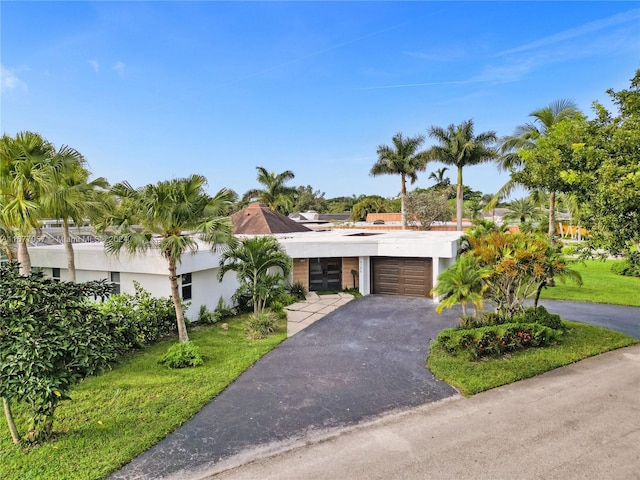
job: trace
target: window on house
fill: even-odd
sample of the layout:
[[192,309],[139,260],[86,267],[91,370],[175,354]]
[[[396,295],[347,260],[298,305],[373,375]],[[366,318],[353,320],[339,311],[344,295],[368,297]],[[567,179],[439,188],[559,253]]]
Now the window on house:
[[60,281],[60,268],[52,268],[52,279],[59,281]]
[[192,273],[181,274],[182,296],[182,300],[190,300],[192,297]]
[[120,292],[120,272],[110,272],[109,276],[109,280],[112,285],[113,290],[112,291],[113,294],[119,294]]

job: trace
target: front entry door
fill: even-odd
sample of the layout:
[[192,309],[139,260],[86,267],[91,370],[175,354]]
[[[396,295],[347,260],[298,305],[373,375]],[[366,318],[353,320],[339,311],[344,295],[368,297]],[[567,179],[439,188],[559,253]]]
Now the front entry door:
[[309,291],[342,290],[342,285],[341,273],[342,267],[342,258],[311,258],[309,268]]

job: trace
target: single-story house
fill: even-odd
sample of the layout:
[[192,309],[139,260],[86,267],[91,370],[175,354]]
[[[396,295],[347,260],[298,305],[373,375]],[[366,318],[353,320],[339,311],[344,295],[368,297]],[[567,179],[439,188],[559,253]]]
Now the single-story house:
[[[294,262],[289,281],[302,283],[309,291],[334,290],[357,288],[363,295],[376,294],[419,296],[428,297],[438,274],[454,262],[461,232],[443,231],[376,231],[349,229],[341,230],[313,231],[286,217],[271,211],[262,205],[253,204],[232,216],[235,234],[240,237],[259,235],[273,235]],[[123,252],[118,256],[106,254],[103,242],[74,243],[77,281],[105,279],[115,284],[118,292],[134,293],[134,280],[155,296],[170,296],[167,262],[158,251],[151,250],[139,255],[131,255]],[[220,283],[217,278],[221,251],[213,252],[203,243],[196,254],[184,254],[178,269],[181,294],[191,305],[186,314],[187,318],[195,321],[201,304],[213,311],[221,296],[228,305],[239,284],[233,272],[228,272]],[[64,244],[40,244],[29,247],[32,266],[43,269],[47,275],[64,280],[68,279],[67,260]]]

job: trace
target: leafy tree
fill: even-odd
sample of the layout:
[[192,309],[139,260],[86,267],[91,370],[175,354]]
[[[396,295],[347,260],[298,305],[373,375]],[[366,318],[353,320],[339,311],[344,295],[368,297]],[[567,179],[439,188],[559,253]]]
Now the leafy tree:
[[300,186],[295,189],[297,190],[296,197],[296,202],[293,210],[299,212],[314,211],[319,213],[323,213],[327,211],[327,201],[324,197],[325,193],[318,190],[314,190],[310,184],[306,186]]
[[52,144],[36,133],[27,131],[18,133],[14,138],[4,134],[0,140],[0,223],[9,231],[13,232],[17,238],[17,256],[22,274],[28,275],[32,269],[27,245],[29,237],[45,215],[41,203],[42,197],[52,191],[56,187],[58,180],[58,173],[62,166]]
[[497,151],[490,146],[498,140],[495,132],[490,131],[475,135],[473,120],[469,119],[456,126],[452,124],[445,129],[435,126],[430,127],[428,135],[440,143],[430,148],[426,154],[428,159],[437,161],[457,167],[457,191],[456,196],[457,204],[456,208],[457,214],[457,230],[462,231],[463,199],[463,178],[462,173],[464,167],[475,165],[492,160],[497,157]]
[[380,196],[375,195],[371,196],[365,197],[352,206],[351,219],[354,221],[365,221],[368,214],[371,213],[385,213],[387,210],[387,200]]
[[418,220],[421,230],[429,230],[433,223],[439,221],[449,221],[453,215],[447,203],[448,195],[447,191],[431,189],[421,192],[412,192],[407,195],[407,217]]
[[238,245],[225,251],[221,257],[218,277],[221,282],[227,272],[234,271],[240,282],[239,291],[248,291],[251,297],[254,314],[262,311],[274,287],[283,282],[291,269],[291,260],[274,237],[264,237],[244,238]]
[[70,230],[71,221],[80,226],[87,220],[97,222],[101,217],[106,201],[108,182],[102,177],[89,181],[90,172],[86,169],[86,159],[77,151],[67,146],[63,146],[53,154],[62,166],[59,173],[58,180],[50,192],[42,196],[40,202],[47,216],[52,218],[61,219],[63,226],[63,241],[67,256],[67,262],[70,282],[76,282],[75,258]]
[[111,215],[110,223],[115,231],[105,239],[105,248],[108,253],[117,254],[123,249],[131,253],[144,252],[152,248],[159,249],[163,257],[167,260],[172,299],[176,313],[179,341],[184,342],[189,341],[184,318],[183,309],[178,288],[177,266],[186,252],[194,253],[199,249],[198,239],[214,249],[223,244],[234,244],[231,222],[227,217],[220,217],[221,213],[226,211],[233,200],[230,190],[222,189],[213,198],[205,193],[206,178],[197,174],[190,177],[163,181],[135,189],[125,182],[115,185],[112,190],[114,194],[122,199],[121,210]]
[[19,442],[20,436],[10,413],[10,402],[26,402],[31,410],[31,421],[27,438],[30,442],[42,442],[51,435],[55,411],[60,401],[69,399],[68,393],[71,386],[87,376],[98,372],[114,360],[119,352],[111,337],[112,326],[104,315],[87,299],[106,296],[112,287],[103,281],[77,284],[46,279],[40,271],[27,276],[20,275],[17,263],[0,266],[0,392],[14,442]]
[[581,209],[580,217],[590,232],[590,249],[604,249],[612,255],[623,255],[630,262],[631,270],[640,271],[640,165],[640,70],[637,70],[629,88],[617,92],[611,89],[607,91],[618,111],[614,115],[598,103],[593,104],[597,117],[589,123],[587,138],[585,144],[576,145],[573,152],[585,167],[581,169],[566,169],[560,174],[571,186],[580,203]]
[[259,202],[266,205],[272,210],[285,214],[289,214],[295,202],[296,189],[285,185],[288,181],[293,179],[295,175],[292,171],[288,170],[277,174],[270,172],[263,167],[259,166],[255,168],[258,170],[257,180],[264,187],[261,189],[253,189],[245,193],[244,198],[248,200],[253,197],[257,197]]
[[462,308],[463,316],[467,315],[466,305],[470,302],[474,307],[474,316],[476,316],[478,311],[482,309],[484,299],[483,295],[487,285],[482,281],[490,275],[490,269],[481,267],[476,258],[472,256],[460,256],[453,265],[439,275],[436,286],[432,291],[432,293],[443,297],[436,308],[437,313],[441,313],[444,308],[451,308],[460,302]]
[[401,179],[401,190],[400,194],[401,202],[401,208],[402,228],[406,230],[406,180],[409,179],[412,185],[417,179],[417,172],[426,170],[427,160],[423,152],[417,150],[424,141],[424,136],[420,135],[413,137],[403,137],[402,133],[398,133],[392,138],[393,146],[382,145],[378,146],[377,151],[378,159],[369,172],[371,176],[385,175],[400,175]]

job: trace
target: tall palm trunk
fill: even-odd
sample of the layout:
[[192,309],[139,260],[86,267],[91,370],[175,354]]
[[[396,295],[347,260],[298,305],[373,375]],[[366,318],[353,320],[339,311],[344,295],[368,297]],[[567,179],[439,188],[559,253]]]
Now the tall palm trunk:
[[405,175],[401,173],[401,214],[402,230],[406,230],[407,225],[406,214],[405,199],[406,201],[406,182]]
[[549,217],[548,232],[549,238],[552,244],[555,243],[555,233],[556,229],[555,214],[555,192],[551,191],[549,195]]
[[2,398],[4,411],[7,423],[9,428],[13,443],[18,444],[21,439],[14,422],[9,402],[6,398]]
[[184,314],[182,308],[181,299],[179,293],[176,270],[176,262],[174,258],[169,258],[169,276],[171,287],[171,295],[176,314],[178,334],[180,343],[186,342],[190,341],[188,335],[184,318]]
[[76,273],[74,253],[70,234],[69,229],[69,224],[67,219],[63,219],[63,237],[64,245],[67,257],[67,265],[69,277],[69,281],[75,283],[76,281]]
[[457,231],[462,231],[463,202],[463,193],[462,170],[461,165],[458,169],[457,189],[456,196],[456,207],[457,227]]
[[23,234],[19,236],[18,245],[17,257],[20,264],[19,273],[26,276],[31,274],[31,263],[27,245],[27,236]]

